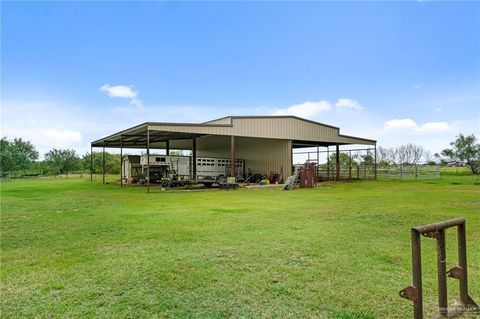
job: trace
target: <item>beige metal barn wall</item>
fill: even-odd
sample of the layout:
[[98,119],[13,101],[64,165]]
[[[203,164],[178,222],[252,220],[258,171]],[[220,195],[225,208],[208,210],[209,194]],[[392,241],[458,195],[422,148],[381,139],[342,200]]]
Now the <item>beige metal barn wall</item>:
[[[236,159],[243,159],[247,162],[245,171],[248,172],[248,168],[255,173],[269,174],[271,171],[282,172],[284,178],[288,177],[291,173],[292,162],[291,153],[291,140],[286,140],[255,138],[235,137],[236,155]],[[230,158],[231,154],[230,143],[230,137],[222,136],[205,136],[197,139],[197,156],[202,157],[217,157]]]
[[274,139],[314,141],[320,142],[341,143],[374,145],[375,141],[364,140],[360,138],[344,136],[340,135],[338,128],[311,122],[291,117],[266,117],[264,118],[231,118],[232,125],[219,124],[195,125],[174,125],[176,124],[162,125],[161,123],[149,125],[150,129],[155,131],[176,132],[198,134],[229,135],[248,137],[254,137]]

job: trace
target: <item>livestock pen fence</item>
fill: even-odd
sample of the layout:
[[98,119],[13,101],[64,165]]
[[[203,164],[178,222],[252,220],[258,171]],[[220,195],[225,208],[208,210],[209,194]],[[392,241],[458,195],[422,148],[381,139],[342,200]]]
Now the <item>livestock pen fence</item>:
[[294,164],[307,163],[316,163],[317,181],[340,180],[358,180],[381,179],[417,180],[422,179],[433,179],[440,178],[440,165],[428,163],[401,164],[382,162],[377,162],[376,152],[375,148],[371,148],[344,150],[339,150],[339,168],[337,171],[337,156],[335,151],[331,151],[327,147],[327,151],[313,150],[293,152]]

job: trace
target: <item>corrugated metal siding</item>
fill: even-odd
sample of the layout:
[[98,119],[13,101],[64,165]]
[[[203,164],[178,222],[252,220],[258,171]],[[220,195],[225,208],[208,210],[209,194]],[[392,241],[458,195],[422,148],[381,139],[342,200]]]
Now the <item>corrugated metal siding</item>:
[[[272,171],[283,172],[285,178],[289,176],[291,172],[291,140],[277,140],[258,138],[254,138],[236,137],[235,141],[236,147],[236,157],[246,161],[246,173],[249,169],[256,173],[268,174]],[[197,156],[230,158],[230,137],[222,136],[210,136],[197,138]]]
[[230,135],[246,137],[254,137],[275,139],[298,140],[320,142],[360,144],[367,144],[374,145],[374,142],[352,137],[340,136],[338,128],[328,126],[301,120],[296,118],[284,117],[274,118],[276,117],[267,117],[263,118],[231,118],[232,125],[209,126],[167,125],[150,125],[149,129],[154,130],[174,132],[221,135]]

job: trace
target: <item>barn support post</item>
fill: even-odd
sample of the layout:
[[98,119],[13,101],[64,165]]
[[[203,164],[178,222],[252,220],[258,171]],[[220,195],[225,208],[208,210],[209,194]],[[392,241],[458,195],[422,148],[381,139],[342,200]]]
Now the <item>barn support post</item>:
[[327,178],[329,181],[330,177],[330,165],[329,146],[327,146]]
[[90,160],[90,181],[93,182],[93,148],[91,145]]
[[170,144],[168,139],[166,142],[166,154],[167,156],[170,155]]
[[352,177],[352,160],[351,149],[349,152],[349,178],[351,181]]
[[149,128],[147,127],[146,145],[147,147],[147,179],[146,177],[147,183],[147,192],[151,191],[150,190],[150,137]]
[[123,188],[123,139],[121,135],[120,138],[120,187]]
[[197,176],[197,162],[196,137],[193,137],[192,140],[192,164],[193,178],[196,182]]
[[336,144],[336,180],[340,180],[340,157],[339,148],[339,144]]
[[231,177],[235,177],[236,175],[236,163],[235,144],[235,136],[231,136],[231,143],[230,141],[231,147],[231,170],[230,175]]
[[102,160],[102,183],[105,184],[105,144],[103,143]]
[[375,144],[374,162],[374,177],[376,181],[377,178],[377,145]]

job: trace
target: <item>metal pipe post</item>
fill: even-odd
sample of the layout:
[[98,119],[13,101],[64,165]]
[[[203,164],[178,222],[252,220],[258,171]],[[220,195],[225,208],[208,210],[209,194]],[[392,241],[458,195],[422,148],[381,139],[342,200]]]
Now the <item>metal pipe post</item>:
[[413,301],[414,307],[414,319],[423,319],[423,311],[422,288],[422,280],[421,257],[421,249],[420,234],[417,230],[412,228],[411,233],[412,255],[413,284],[416,290],[416,297]]
[[339,148],[339,144],[336,144],[336,180],[340,180],[340,157]]
[[457,226],[458,251],[459,266],[462,270],[460,273],[459,284],[460,300],[466,307],[470,302],[470,298],[468,294],[467,269],[467,262],[466,239],[466,235],[465,222]]
[[330,179],[330,165],[329,150],[329,146],[327,146],[327,179]]
[[166,142],[166,154],[167,156],[170,155],[170,144],[168,139]]
[[352,158],[351,151],[349,151],[349,179],[352,179]]
[[120,137],[120,185],[122,189],[123,187],[123,139],[121,135]]
[[149,130],[147,127],[147,135],[146,139],[147,149],[147,192],[151,191],[150,190],[150,137]]
[[375,144],[374,162],[374,176],[376,180],[377,178],[377,145]]
[[197,168],[197,164],[196,147],[196,137],[193,137],[192,140],[192,164],[193,178],[196,182]]
[[103,142],[103,150],[102,154],[103,152],[102,159],[102,173],[103,175],[102,180],[104,185],[105,183],[105,147]]
[[231,136],[231,172],[230,176],[233,177],[237,176],[236,175],[236,157],[235,140],[235,136]]
[[437,266],[438,286],[438,290],[439,314],[446,318],[448,314],[447,286],[446,263],[445,235],[445,230],[444,229],[436,231],[437,243]]
[[92,183],[93,179],[93,148],[91,145],[90,160],[90,180]]

